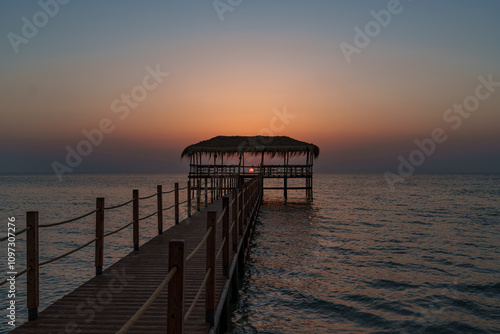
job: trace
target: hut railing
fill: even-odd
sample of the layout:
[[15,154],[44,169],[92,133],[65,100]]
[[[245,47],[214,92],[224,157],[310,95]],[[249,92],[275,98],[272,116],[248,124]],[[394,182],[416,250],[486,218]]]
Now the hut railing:
[[[76,217],[55,223],[39,224],[39,218],[38,211],[30,211],[26,213],[26,228],[1,238],[0,241],[14,242],[16,236],[26,233],[26,268],[15,275],[16,278],[27,273],[27,294],[28,320],[33,320],[38,317],[39,297],[39,268],[70,255],[90,245],[95,242],[95,261],[96,275],[101,275],[104,262],[104,239],[133,225],[133,241],[134,251],[139,249],[139,222],[157,215],[157,222],[158,234],[163,234],[163,212],[171,209],[175,209],[175,224],[179,224],[179,209],[180,205],[186,204],[187,216],[191,217],[192,199],[196,199],[196,210],[200,211],[200,204],[203,196],[199,182],[195,187],[190,186],[192,181],[188,181],[186,187],[179,188],[179,184],[175,183],[174,189],[167,191],[162,191],[162,186],[158,184],[156,193],[141,197],[138,190],[133,190],[132,199],[123,203],[106,207],[104,198],[96,198],[96,209]],[[53,227],[75,222],[87,217],[95,214],[95,237],[80,246],[53,258],[42,262],[39,261],[39,229]],[[104,233],[105,212],[123,207],[132,203],[132,221],[108,233]],[[157,211],[139,217],[140,201],[149,199],[157,197]],[[163,208],[163,195],[174,192],[174,203],[170,206]],[[187,199],[181,202],[179,198],[179,192],[185,190]],[[207,190],[205,186],[205,206],[207,199]],[[0,285],[6,284],[9,280],[3,280]],[[162,283],[167,284],[169,280]]]
[[[312,175],[313,171],[313,167],[311,164],[303,165],[250,165],[246,166],[232,165],[198,165],[192,164],[190,167],[190,176],[194,177],[198,176],[202,177],[209,176],[224,175],[247,174],[263,174],[264,177],[277,176],[299,177]],[[249,171],[253,168],[253,172]]]

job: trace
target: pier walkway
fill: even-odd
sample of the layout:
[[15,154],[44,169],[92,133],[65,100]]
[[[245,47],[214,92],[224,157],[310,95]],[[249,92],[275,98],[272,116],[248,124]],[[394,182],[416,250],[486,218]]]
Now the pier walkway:
[[67,295],[58,300],[41,312],[32,320],[15,329],[11,333],[182,333],[207,333],[227,323],[229,297],[237,291],[238,272],[244,265],[245,258],[257,213],[262,199],[262,177],[256,177],[241,186],[227,192],[226,196],[217,200],[155,237]]

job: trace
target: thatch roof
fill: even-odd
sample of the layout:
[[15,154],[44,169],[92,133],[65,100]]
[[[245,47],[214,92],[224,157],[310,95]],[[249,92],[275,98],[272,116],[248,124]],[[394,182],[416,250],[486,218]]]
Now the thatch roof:
[[276,155],[283,156],[288,153],[291,155],[304,155],[309,152],[315,159],[319,154],[319,149],[316,145],[300,141],[284,136],[218,136],[211,139],[200,142],[186,147],[182,153],[181,157],[189,156],[198,153],[204,154],[210,156],[214,154],[230,156],[238,155],[244,153],[248,153],[256,155],[263,152],[272,157]]

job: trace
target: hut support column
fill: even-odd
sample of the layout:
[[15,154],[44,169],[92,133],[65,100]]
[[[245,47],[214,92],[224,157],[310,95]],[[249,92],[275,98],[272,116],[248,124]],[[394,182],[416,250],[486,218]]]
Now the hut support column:
[[288,166],[287,159],[287,155],[289,154],[285,154],[284,159],[284,199],[287,200],[287,164]]

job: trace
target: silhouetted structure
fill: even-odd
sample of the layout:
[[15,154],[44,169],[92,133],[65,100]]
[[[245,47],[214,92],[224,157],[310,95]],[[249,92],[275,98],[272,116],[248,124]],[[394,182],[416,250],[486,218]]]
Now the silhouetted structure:
[[[319,149],[316,145],[300,141],[284,136],[218,136],[186,147],[182,153],[181,157],[189,157],[190,165],[189,178],[197,185],[204,181],[207,188],[210,180],[210,189],[218,187],[225,190],[224,181],[227,177],[237,175],[241,180],[246,177],[252,177],[260,174],[265,178],[280,178],[284,179],[282,187],[264,187],[264,189],[283,189],[286,200],[288,190],[306,190],[306,197],[311,200],[312,196],[313,160],[319,156]],[[245,155],[261,156],[261,164],[256,166],[245,166]],[[305,187],[288,187],[287,178],[305,178]],[[306,164],[296,165],[289,165],[289,157],[302,155],[306,157]],[[265,164],[265,156],[272,158],[278,156],[283,158],[283,164]],[[236,165],[224,165],[224,157],[238,157],[240,162]],[[203,156],[209,159],[203,162]]]

